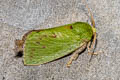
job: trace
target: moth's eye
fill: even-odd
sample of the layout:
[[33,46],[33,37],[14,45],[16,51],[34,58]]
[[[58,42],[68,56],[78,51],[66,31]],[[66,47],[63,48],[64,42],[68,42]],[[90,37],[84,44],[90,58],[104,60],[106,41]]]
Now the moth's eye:
[[15,57],[22,57],[23,55],[23,51],[19,51]]

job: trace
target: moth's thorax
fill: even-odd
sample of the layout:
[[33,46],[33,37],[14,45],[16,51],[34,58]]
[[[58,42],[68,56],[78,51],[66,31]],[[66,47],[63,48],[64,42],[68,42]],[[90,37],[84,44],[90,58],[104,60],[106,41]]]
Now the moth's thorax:
[[81,38],[82,39],[84,39],[91,40],[91,39],[93,35],[93,30],[91,26],[87,23],[83,22],[77,22],[72,25],[73,26],[73,30],[75,34],[79,35]]

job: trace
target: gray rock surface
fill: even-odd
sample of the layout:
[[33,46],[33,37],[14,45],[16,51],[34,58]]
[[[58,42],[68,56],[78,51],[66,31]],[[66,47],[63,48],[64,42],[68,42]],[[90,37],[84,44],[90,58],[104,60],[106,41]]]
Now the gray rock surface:
[[38,66],[24,66],[22,60],[22,58],[15,58],[14,47],[14,40],[17,39],[21,39],[24,34],[25,33],[30,30],[37,29],[49,28],[57,26],[74,22],[79,21],[86,22],[90,23],[90,20],[88,16],[87,10],[85,6],[81,0],[0,0],[0,80],[120,80],[120,0],[91,0],[87,1],[87,3],[93,14],[95,19],[98,36],[97,38],[98,40],[96,51],[101,51],[103,52],[98,55],[93,57],[92,61],[90,62],[89,63],[90,55],[87,54],[87,51],[80,55],[78,59],[74,61],[70,68],[66,68],[66,62],[69,60],[70,56],[51,62],[50,63]]

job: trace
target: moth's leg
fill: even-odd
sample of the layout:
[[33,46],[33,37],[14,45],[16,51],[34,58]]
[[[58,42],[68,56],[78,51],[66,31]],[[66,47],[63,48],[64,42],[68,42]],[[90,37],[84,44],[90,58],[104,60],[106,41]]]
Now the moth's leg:
[[89,55],[91,48],[90,50],[91,41],[89,41],[87,47],[88,53]]
[[92,42],[91,41],[89,42],[88,43],[87,47],[88,53],[90,55],[94,54],[93,49],[91,46]]
[[80,52],[81,52],[87,47],[87,43],[84,43],[81,47],[74,52],[73,53],[70,59],[67,64],[67,68],[68,66],[69,68],[72,63],[72,61],[77,59]]
[[88,51],[88,54],[95,55],[99,53],[95,52],[94,53],[94,49],[96,44],[96,33],[94,33],[93,40],[93,41],[88,43],[87,47]]

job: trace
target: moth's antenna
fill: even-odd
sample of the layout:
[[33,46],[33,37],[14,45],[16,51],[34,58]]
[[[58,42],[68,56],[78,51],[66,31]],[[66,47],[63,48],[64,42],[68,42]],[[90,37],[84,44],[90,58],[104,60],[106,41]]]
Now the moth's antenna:
[[84,2],[86,7],[88,10],[88,11],[90,14],[92,26],[95,28],[95,23],[92,13],[89,8],[85,0],[82,1]]
[[91,46],[90,47],[92,50],[92,54],[90,60],[90,62],[93,56],[95,47],[94,47],[96,43],[96,36],[95,23],[92,13],[89,8],[85,0],[82,1],[85,3],[86,8],[87,8],[91,18],[91,22],[93,27],[93,41],[91,42]]

